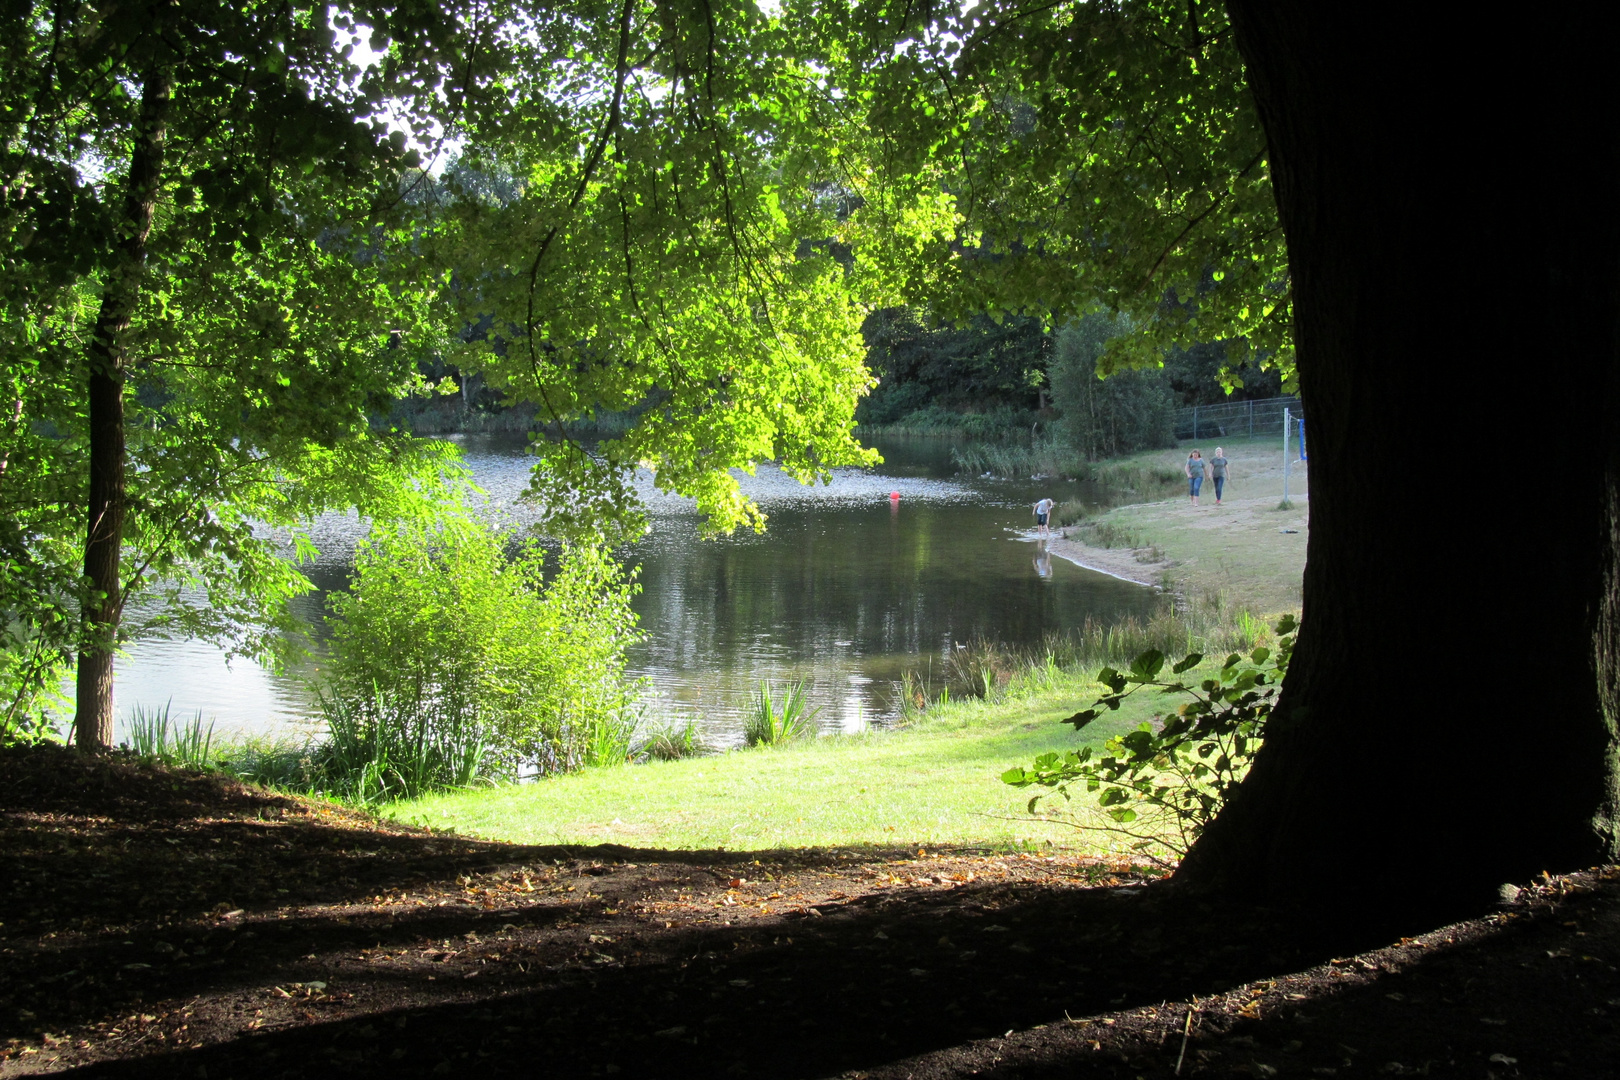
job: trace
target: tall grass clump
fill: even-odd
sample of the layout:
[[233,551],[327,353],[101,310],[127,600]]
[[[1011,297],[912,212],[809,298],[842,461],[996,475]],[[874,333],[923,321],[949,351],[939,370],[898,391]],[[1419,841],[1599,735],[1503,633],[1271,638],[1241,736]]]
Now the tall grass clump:
[[217,746],[213,763],[216,768],[243,781],[266,787],[298,792],[318,792],[325,789],[324,772],[320,760],[321,746],[310,741],[283,736],[237,735]]
[[666,761],[703,756],[711,751],[702,734],[701,727],[696,719],[689,718],[681,723],[666,721],[647,725],[638,734],[631,755],[635,761]]
[[1084,504],[1077,501],[1065,501],[1057,504],[1052,512],[1051,523],[1055,527],[1064,528],[1081,524],[1087,520],[1089,513],[1088,509]]
[[583,764],[592,767],[603,767],[621,765],[633,760],[637,734],[642,725],[643,712],[638,704],[627,703],[619,708],[595,713],[583,728],[581,734]]
[[1132,499],[1139,501],[1153,501],[1175,494],[1185,493],[1186,478],[1179,468],[1135,460],[1098,462],[1078,479],[1090,480],[1106,492],[1112,505],[1118,505]]
[[460,702],[445,699],[415,701],[378,688],[370,698],[321,694],[317,699],[330,736],[316,751],[325,793],[365,805],[416,797],[435,790],[469,787],[487,773],[488,748],[472,712],[450,713]]
[[1108,548],[1138,549],[1150,546],[1149,541],[1138,531],[1114,522],[1100,521],[1082,523],[1078,528],[1074,538],[1095,547]]
[[367,800],[528,774],[561,772],[625,758],[639,689],[626,675],[625,649],[638,634],[630,604],[634,583],[603,548],[566,546],[548,579],[545,550],[459,512],[428,521],[379,522],[357,551],[354,588],[333,598],[331,662],[319,699],[331,737],[322,759],[334,790]]
[[816,733],[815,720],[821,709],[809,705],[807,694],[808,683],[803,680],[786,685],[779,695],[771,682],[762,681],[744,721],[744,741],[747,746],[773,746],[799,739],[813,737]]
[[126,747],[138,756],[172,765],[199,768],[210,767],[212,760],[214,721],[205,722],[200,711],[189,719],[181,720],[170,717],[172,701],[159,710],[136,705],[132,711],[129,722]]
[[976,442],[952,448],[951,457],[958,470],[976,475],[990,475],[1005,479],[1042,476],[1048,477],[1059,476],[1065,477],[1085,475],[1089,468],[1084,456],[1071,447],[1055,441],[1042,439],[1029,443],[992,443]]
[[914,723],[950,702],[971,699],[999,701],[1062,688],[1078,678],[1089,678],[1101,667],[1125,664],[1145,652],[1222,654],[1248,651],[1270,641],[1271,628],[1245,610],[1232,608],[1221,594],[1204,594],[1167,603],[1146,617],[1131,616],[1107,621],[1088,617],[1080,624],[1066,631],[1048,633],[1037,646],[1018,647],[981,639],[950,647],[937,675],[933,670],[904,672],[898,687],[902,723]]

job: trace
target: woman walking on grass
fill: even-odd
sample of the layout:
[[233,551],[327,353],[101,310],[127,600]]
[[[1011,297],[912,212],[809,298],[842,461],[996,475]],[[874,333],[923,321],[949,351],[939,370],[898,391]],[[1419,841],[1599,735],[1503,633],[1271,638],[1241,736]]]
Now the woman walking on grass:
[[1222,505],[1223,490],[1230,464],[1224,456],[1223,447],[1215,447],[1214,455],[1208,462],[1211,477],[1214,486],[1216,505]]
[[1205,477],[1206,464],[1202,458],[1200,450],[1193,448],[1184,466],[1185,473],[1189,480],[1189,489],[1192,506],[1197,506],[1202,483]]

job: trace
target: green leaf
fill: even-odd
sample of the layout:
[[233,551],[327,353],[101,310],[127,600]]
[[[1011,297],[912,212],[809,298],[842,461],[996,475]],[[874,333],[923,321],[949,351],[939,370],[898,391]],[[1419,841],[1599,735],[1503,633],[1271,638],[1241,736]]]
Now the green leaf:
[[1098,709],[1093,708],[1079,711],[1061,722],[1073,725],[1077,731],[1085,727],[1101,715]]
[[1203,661],[1203,654],[1194,652],[1196,653],[1190,653],[1172,667],[1172,672],[1178,675],[1194,667]]
[[1165,660],[1164,654],[1156,649],[1150,649],[1140,654],[1132,661],[1131,674],[1134,679],[1140,681],[1145,681],[1153,679],[1163,667]]

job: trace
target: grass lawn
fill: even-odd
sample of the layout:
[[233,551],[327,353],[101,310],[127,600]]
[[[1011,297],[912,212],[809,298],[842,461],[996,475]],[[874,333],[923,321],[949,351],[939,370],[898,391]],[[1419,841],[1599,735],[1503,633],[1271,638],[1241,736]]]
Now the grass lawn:
[[[386,812],[402,820],[480,837],[526,843],[615,844],[645,848],[755,850],[804,847],[892,849],[939,845],[1003,848],[1045,845],[1102,852],[1112,847],[1106,836],[1033,820],[1024,810],[1030,793],[1004,785],[998,777],[1008,766],[1028,764],[1037,753],[1082,745],[1073,729],[1057,722],[1095,698],[1096,685],[1078,676],[1058,689],[999,703],[959,702],[938,710],[938,717],[910,729],[821,738],[781,748],[739,750],[712,757],[587,771],[491,791],[443,795],[391,806]],[[1098,743],[1149,716],[1152,700],[1139,695],[1116,715],[1086,731],[1086,741]]]

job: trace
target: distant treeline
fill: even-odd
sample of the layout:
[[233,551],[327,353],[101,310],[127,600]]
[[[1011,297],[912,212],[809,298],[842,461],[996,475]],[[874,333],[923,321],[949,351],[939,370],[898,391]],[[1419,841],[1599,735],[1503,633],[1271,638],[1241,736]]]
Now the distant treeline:
[[875,427],[962,432],[979,439],[1036,432],[1069,445],[1091,460],[1174,443],[1174,413],[1180,407],[1279,395],[1280,375],[1251,364],[1239,368],[1243,385],[1228,396],[1217,377],[1229,357],[1225,342],[1211,342],[1167,351],[1161,368],[1119,372],[1105,380],[1096,379],[1096,362],[1107,340],[1131,332],[1127,323],[1098,313],[1048,332],[1036,318],[1015,316],[998,323],[980,316],[959,324],[928,325],[911,309],[895,308],[874,313],[865,324],[869,366],[881,383],[856,411],[859,423]]
[[[1072,448],[1090,461],[1173,444],[1175,409],[1280,395],[1280,375],[1251,364],[1239,368],[1244,385],[1228,396],[1218,380],[1229,355],[1224,341],[1168,350],[1160,368],[1119,371],[1105,380],[1096,379],[1097,360],[1108,340],[1131,332],[1125,321],[1096,313],[1048,332],[1035,317],[1012,316],[999,323],[981,315],[960,324],[927,325],[911,308],[891,308],[872,313],[863,328],[868,348],[867,364],[881,382],[856,410],[857,422],[868,427],[961,434],[977,439],[997,439],[1034,433]],[[539,424],[532,407],[508,408],[503,393],[435,356],[417,364],[429,384],[453,379],[458,393],[400,401],[389,419],[422,435],[462,432],[532,432]],[[571,421],[568,427],[583,434],[619,435],[633,418],[613,413],[591,422]]]

